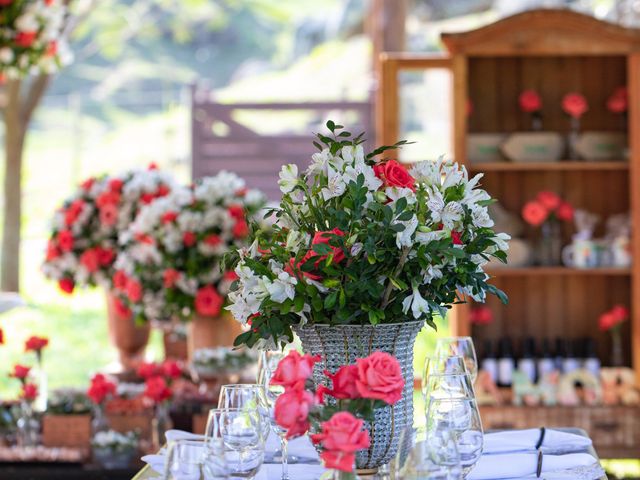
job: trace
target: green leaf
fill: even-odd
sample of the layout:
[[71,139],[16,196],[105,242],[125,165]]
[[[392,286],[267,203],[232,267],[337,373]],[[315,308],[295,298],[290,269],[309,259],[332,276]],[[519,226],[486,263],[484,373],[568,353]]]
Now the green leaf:
[[324,308],[327,309],[331,309],[335,306],[337,299],[338,293],[337,291],[333,291],[325,298],[324,303]]
[[326,126],[331,132],[335,132],[334,131],[336,127],[335,123],[332,120],[328,120],[326,124]]

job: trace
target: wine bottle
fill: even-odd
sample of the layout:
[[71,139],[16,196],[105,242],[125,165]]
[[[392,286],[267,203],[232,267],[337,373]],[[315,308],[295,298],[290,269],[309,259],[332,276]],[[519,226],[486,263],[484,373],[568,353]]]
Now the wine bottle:
[[599,379],[600,373],[601,363],[596,353],[596,349],[595,340],[592,338],[585,338],[583,341],[583,367],[590,372]]
[[569,340],[565,340],[564,344],[565,344],[566,357],[564,359],[562,365],[562,373],[565,374],[573,372],[581,367],[581,363],[576,352],[575,346],[573,342]]
[[567,355],[565,342],[560,338],[556,338],[555,343],[555,369],[562,373],[564,361]]
[[545,338],[542,343],[542,347],[540,356],[537,361],[537,368],[538,378],[541,379],[547,374],[552,372],[556,369],[556,365],[552,356],[550,346],[549,340]]
[[500,340],[498,364],[498,386],[503,387],[510,387],[512,384],[512,375],[515,368],[515,360],[513,354],[512,342],[509,338],[505,337]]
[[526,338],[522,343],[522,354],[518,362],[518,370],[526,374],[531,383],[535,383],[536,379],[535,343],[534,338]]
[[483,348],[483,358],[481,366],[482,370],[486,371],[489,375],[494,383],[497,382],[498,376],[498,364],[496,354],[493,349],[492,341],[488,339],[484,341]]

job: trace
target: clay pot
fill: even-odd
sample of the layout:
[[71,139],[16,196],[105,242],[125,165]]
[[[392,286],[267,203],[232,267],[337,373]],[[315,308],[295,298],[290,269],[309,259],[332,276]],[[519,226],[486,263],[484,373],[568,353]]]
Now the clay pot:
[[115,297],[111,292],[107,292],[106,297],[108,329],[109,338],[111,343],[118,351],[118,356],[119,368],[124,372],[135,370],[138,364],[143,360],[144,352],[149,340],[150,330],[150,325],[147,323],[137,326],[132,316],[128,318],[120,315],[115,307]]
[[205,317],[197,315],[194,316],[188,326],[188,348],[189,358],[193,359],[193,354],[197,349],[223,346],[232,347],[235,339],[239,334],[243,333],[242,325],[238,322],[229,314],[225,313],[218,317]]

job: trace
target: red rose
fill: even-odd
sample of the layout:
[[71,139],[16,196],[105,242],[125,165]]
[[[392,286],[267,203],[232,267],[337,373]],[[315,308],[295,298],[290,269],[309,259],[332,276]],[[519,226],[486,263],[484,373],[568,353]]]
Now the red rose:
[[127,281],[126,289],[126,294],[128,299],[133,303],[137,303],[141,301],[142,297],[142,288],[141,284],[137,281],[133,279],[129,278]]
[[551,191],[541,191],[536,195],[536,200],[549,211],[556,210],[560,205],[562,201],[560,197],[555,193]]
[[164,288],[172,288],[179,279],[182,274],[177,270],[170,268],[163,271],[163,284]]
[[99,209],[99,219],[101,224],[105,226],[112,226],[116,224],[118,219],[118,211],[117,207],[113,204],[107,204]]
[[243,206],[237,204],[233,204],[228,207],[228,212],[231,217],[237,220],[244,220],[245,216],[245,212]]
[[118,178],[109,179],[108,186],[111,191],[117,192],[121,192],[122,188],[124,184],[123,180],[122,180]]
[[161,366],[162,371],[165,376],[172,379],[178,379],[182,374],[182,369],[178,362],[171,360],[165,360]]
[[65,213],[65,225],[70,226],[75,222],[81,213],[83,209],[85,204],[82,200],[79,199],[72,202],[66,210]]
[[490,308],[485,306],[480,306],[472,309],[471,314],[471,323],[479,325],[486,325],[491,324],[493,320],[493,316],[492,312]]
[[125,289],[127,284],[128,278],[126,274],[123,270],[116,270],[113,276],[113,282],[114,288],[120,290],[124,291]]
[[171,398],[172,392],[164,378],[158,376],[156,377],[152,377],[147,379],[145,383],[145,389],[143,395],[147,398],[151,400],[155,403],[160,403]]
[[364,421],[356,418],[351,412],[342,411],[334,414],[328,421],[321,423],[321,433],[310,436],[314,444],[321,443],[324,450],[337,451],[351,453],[370,447],[370,438],[368,432],[364,427]]
[[566,202],[562,202],[556,211],[556,215],[559,220],[564,221],[571,221],[573,218],[574,210],[570,203]]
[[183,233],[183,243],[186,247],[190,247],[194,245],[196,243],[197,239],[196,235],[192,232],[188,231]]
[[222,240],[219,235],[213,234],[211,234],[206,237],[205,236],[204,242],[205,244],[213,247],[217,246],[222,243]]
[[334,375],[327,371],[323,373],[332,380],[332,389],[325,392],[337,399],[352,399],[359,398],[360,396],[355,383],[358,377],[358,369],[356,365],[347,365],[339,368]]
[[618,304],[613,307],[610,312],[615,318],[621,322],[626,320],[629,316],[629,310],[624,305]]
[[63,278],[58,281],[58,283],[59,289],[68,294],[72,293],[75,287],[75,284],[73,280],[69,278]]
[[292,388],[303,385],[313,372],[313,367],[317,362],[321,360],[321,356],[301,355],[293,349],[288,355],[279,362],[275,372],[271,380],[271,385],[280,385],[286,388]]
[[289,439],[305,434],[308,430],[310,426],[308,419],[309,412],[314,403],[314,399],[313,394],[301,388],[289,389],[277,397],[274,408],[274,417],[277,424],[282,428],[287,430],[286,437]]
[[25,352],[32,351],[39,352],[49,344],[49,340],[46,337],[30,336],[25,343]]
[[613,113],[620,114],[626,112],[628,108],[628,94],[627,89],[625,86],[617,88],[607,101],[607,109]]
[[233,225],[232,233],[235,238],[245,238],[249,233],[249,229],[248,225],[245,220],[237,220],[234,226]]
[[132,312],[119,297],[115,297],[114,300],[114,307],[116,311],[116,313],[119,317],[124,319],[128,319],[132,316]]
[[564,96],[562,100],[562,107],[565,112],[572,117],[576,118],[580,118],[584,113],[588,111],[588,105],[586,100],[584,96],[578,93],[569,93]]
[[358,369],[358,378],[356,381],[356,386],[362,398],[378,399],[382,400],[391,405],[400,400],[405,383],[400,366],[396,358],[389,354],[384,352],[376,351],[367,357],[357,359],[356,362]]
[[164,213],[161,218],[161,222],[164,224],[172,223],[173,222],[177,219],[178,215],[176,212],[172,211],[167,211],[169,212]]
[[238,276],[235,271],[231,270],[230,271],[226,271],[223,276],[224,280],[232,282],[238,280],[239,277]]
[[97,271],[99,267],[99,258],[96,249],[88,249],[81,254],[79,260],[81,265],[85,267],[89,273],[93,273]]
[[102,374],[96,374],[91,380],[90,386],[87,391],[87,395],[95,404],[101,404],[107,397],[116,393],[116,385],[110,381]]
[[415,180],[409,173],[405,166],[394,160],[391,160],[386,162],[377,164],[373,167],[376,176],[383,181],[385,186],[392,187],[404,187],[415,191]]
[[546,221],[549,213],[543,205],[536,201],[531,201],[526,203],[522,210],[522,216],[525,221],[529,224],[533,226],[538,226]]
[[12,373],[10,373],[10,377],[12,377],[18,379],[23,379],[27,378],[31,369],[31,367],[25,366],[19,364],[15,364]]
[[163,197],[169,194],[170,193],[170,189],[167,185],[161,184],[160,184],[157,189],[155,195],[158,198]]
[[96,199],[96,204],[100,209],[107,205],[114,205],[120,202],[120,193],[114,191],[108,190],[101,193]]
[[542,102],[540,97],[538,93],[534,90],[525,90],[520,94],[519,99],[520,108],[527,113],[532,113],[541,110],[542,106]]
[[215,317],[219,315],[223,304],[224,299],[213,286],[205,286],[198,290],[195,297],[195,308],[198,315]]
[[161,371],[161,367],[157,364],[152,362],[142,362],[138,367],[136,371],[137,375],[144,379],[148,379],[160,375]]
[[94,184],[95,184],[96,179],[92,177],[90,178],[89,178],[80,184],[80,186],[85,192],[89,192]]
[[58,233],[57,239],[57,243],[60,248],[63,252],[69,252],[73,249],[74,243],[74,238],[72,233],[68,230],[63,230]]
[[115,252],[112,250],[107,248],[97,247],[96,250],[98,256],[99,264],[102,266],[108,266],[112,264],[115,258]]
[[606,312],[599,317],[599,329],[602,331],[608,331],[619,323],[620,323],[616,318],[611,312]]
[[21,396],[24,399],[28,401],[32,401],[36,399],[38,395],[38,386],[32,383],[28,383],[24,385],[23,386]]
[[353,471],[355,460],[355,453],[326,450],[319,454],[325,468],[330,469],[336,469],[342,471],[349,472]]
[[300,278],[300,275],[304,276],[314,281],[318,281],[322,279],[321,275],[314,274],[310,272],[306,272],[301,270],[301,265],[305,263],[307,260],[313,256],[311,250],[298,262],[295,261],[295,258],[291,258],[289,262],[284,269],[288,274],[295,277]]
[[140,197],[140,199],[141,203],[146,205],[151,203],[156,198],[154,194],[152,193],[144,192]]
[[457,231],[451,231],[451,233],[452,243],[455,245],[463,245],[462,238],[462,233]]
[[5,343],[4,338],[4,333],[2,329],[0,327],[0,345],[3,345]]
[[37,37],[37,31],[29,31],[27,32],[19,32],[16,34],[15,41],[16,45],[20,47],[27,48],[31,46],[35,41]]
[[46,253],[46,261],[48,262],[57,258],[61,255],[60,251],[52,240],[49,240],[47,244]]

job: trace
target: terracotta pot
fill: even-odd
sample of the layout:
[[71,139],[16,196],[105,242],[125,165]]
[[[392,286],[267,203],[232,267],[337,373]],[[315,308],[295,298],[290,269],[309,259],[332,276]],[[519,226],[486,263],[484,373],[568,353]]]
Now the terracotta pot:
[[127,318],[118,314],[114,303],[115,297],[111,292],[107,292],[106,297],[107,311],[108,331],[110,341],[117,350],[119,363],[122,371],[129,371],[134,369],[143,359],[145,349],[149,340],[150,330],[150,325],[147,323],[136,327],[133,317]]
[[229,314],[226,313],[218,317],[205,317],[197,315],[194,316],[188,326],[188,348],[189,358],[193,359],[193,354],[197,349],[221,346],[232,346],[236,337],[243,332],[242,325],[238,322]]

